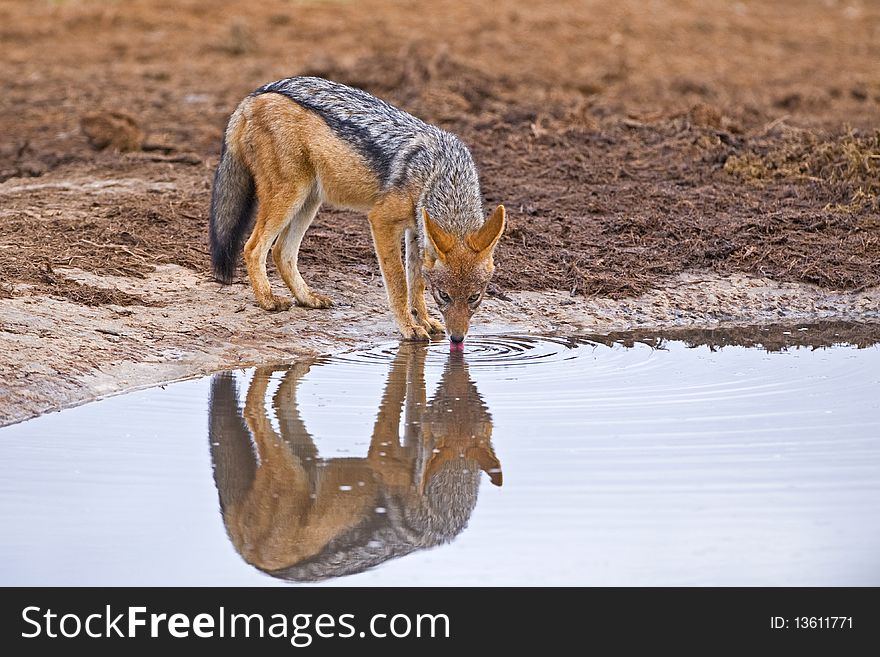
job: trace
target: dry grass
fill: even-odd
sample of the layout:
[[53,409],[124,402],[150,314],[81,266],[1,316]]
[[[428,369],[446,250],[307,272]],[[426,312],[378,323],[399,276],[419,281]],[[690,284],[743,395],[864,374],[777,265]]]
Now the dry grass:
[[762,184],[769,181],[798,180],[815,183],[824,187],[837,202],[828,204],[829,210],[857,212],[866,209],[880,210],[880,130],[866,134],[851,130],[837,136],[819,135],[809,131],[796,130],[781,142],[764,139],[755,143],[749,152],[729,157],[724,164],[724,171],[746,182]]

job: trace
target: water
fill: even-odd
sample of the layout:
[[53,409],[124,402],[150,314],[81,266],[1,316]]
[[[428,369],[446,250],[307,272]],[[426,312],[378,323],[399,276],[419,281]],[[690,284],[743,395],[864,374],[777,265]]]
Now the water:
[[862,327],[825,327],[680,333],[669,339],[650,333],[574,339],[486,336],[469,339],[464,355],[450,354],[445,343],[383,347],[299,364],[237,371],[119,396],[0,429],[0,585],[157,585],[161,584],[288,585],[294,581],[352,585],[879,585],[880,574],[880,349]]

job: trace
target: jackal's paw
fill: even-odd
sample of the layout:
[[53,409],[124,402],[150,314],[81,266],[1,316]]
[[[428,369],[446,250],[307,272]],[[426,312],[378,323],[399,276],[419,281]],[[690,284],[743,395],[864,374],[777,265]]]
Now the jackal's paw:
[[401,327],[401,332],[405,340],[426,341],[431,339],[427,331],[421,326],[413,324],[407,326]]
[[441,334],[445,332],[445,327],[441,322],[430,317],[426,317],[420,321],[421,326],[430,334]]
[[268,299],[258,300],[260,307],[268,311],[284,311],[289,309],[292,305],[292,301],[286,298],[273,295],[271,295]]
[[332,299],[322,294],[312,293],[309,296],[298,299],[297,304],[303,307],[315,309],[324,309],[332,306]]
[[298,361],[288,367],[288,375],[283,379],[293,382],[297,381],[310,371],[312,363],[308,361]]

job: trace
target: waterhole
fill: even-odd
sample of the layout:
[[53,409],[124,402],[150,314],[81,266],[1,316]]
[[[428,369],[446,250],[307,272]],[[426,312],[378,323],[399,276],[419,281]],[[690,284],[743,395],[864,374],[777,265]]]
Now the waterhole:
[[371,350],[289,364],[238,370],[110,398],[0,429],[0,583],[7,585],[279,584],[302,582],[360,585],[879,585],[880,577],[880,330],[874,325],[826,325],[571,337],[477,336],[468,339],[464,353],[450,353],[447,343],[383,345]]

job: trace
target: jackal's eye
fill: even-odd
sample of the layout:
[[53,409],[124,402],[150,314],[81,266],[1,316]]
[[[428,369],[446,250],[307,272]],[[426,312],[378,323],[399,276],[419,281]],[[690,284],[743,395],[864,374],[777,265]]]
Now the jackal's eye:
[[472,304],[476,303],[480,300],[481,296],[481,293],[475,293],[468,297],[468,303]]
[[445,303],[449,303],[451,300],[450,296],[444,291],[438,289],[437,294],[440,300]]

